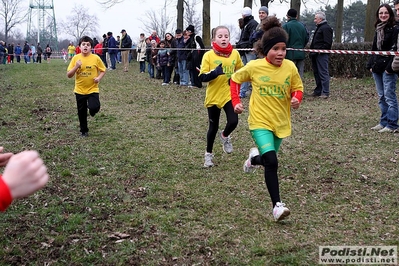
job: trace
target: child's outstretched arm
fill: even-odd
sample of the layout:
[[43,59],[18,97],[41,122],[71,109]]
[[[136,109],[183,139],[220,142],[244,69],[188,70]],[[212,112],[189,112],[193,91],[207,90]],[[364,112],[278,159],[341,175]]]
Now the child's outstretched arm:
[[298,109],[302,100],[303,96],[303,92],[299,90],[297,91],[292,92],[291,97],[291,107],[294,109]]
[[219,64],[216,68],[206,73],[200,74],[199,77],[202,82],[208,82],[216,78],[220,75],[222,75],[224,74],[222,64]]
[[73,77],[78,69],[80,68],[82,64],[81,60],[77,60],[75,65],[72,69],[67,72],[67,77],[69,78]]
[[230,91],[231,95],[232,103],[234,110],[235,113],[240,114],[243,112],[244,108],[240,100],[239,95],[241,85],[233,81],[233,79],[230,79]]

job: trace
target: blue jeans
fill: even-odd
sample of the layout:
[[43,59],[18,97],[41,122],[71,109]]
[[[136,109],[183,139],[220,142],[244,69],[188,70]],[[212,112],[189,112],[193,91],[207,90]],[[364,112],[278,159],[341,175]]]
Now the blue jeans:
[[161,70],[163,79],[163,83],[168,83],[170,82],[170,78],[169,67],[167,66],[161,66]]
[[305,60],[303,59],[296,59],[292,60],[296,66],[299,74],[302,80],[303,80],[304,68],[305,64]]
[[377,93],[379,98],[378,104],[381,111],[380,124],[385,127],[395,130],[399,127],[397,123],[398,121],[398,103],[396,93],[396,83],[398,75],[394,73],[389,73],[383,72],[385,73],[372,73],[373,77],[375,81]]
[[148,71],[150,78],[154,78],[154,65],[153,65],[149,63],[148,64]]
[[312,61],[312,67],[316,84],[316,88],[314,90],[313,94],[318,96],[322,95],[329,96],[330,77],[328,67],[329,59],[329,55],[326,53],[320,53],[311,57]]
[[116,69],[116,53],[109,53],[111,63],[111,67],[112,69]]
[[144,74],[145,70],[145,61],[141,61],[139,62],[140,68],[140,72],[143,72]]
[[[240,98],[245,98],[248,91],[251,90],[252,90],[251,83],[249,82],[245,82],[241,84],[240,91]],[[252,52],[248,52],[241,56],[241,58],[244,65],[245,65],[250,61],[256,59],[256,54]]]
[[180,85],[187,86],[189,81],[189,72],[186,67],[186,60],[181,60],[183,61],[178,61],[178,71],[180,78]]
[[24,57],[25,63],[29,63],[30,61],[30,59],[27,53],[23,55],[25,56]]

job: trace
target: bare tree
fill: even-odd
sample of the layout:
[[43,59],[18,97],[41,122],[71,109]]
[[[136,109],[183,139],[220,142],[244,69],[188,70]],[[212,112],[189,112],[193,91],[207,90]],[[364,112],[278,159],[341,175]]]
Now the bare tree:
[[145,16],[147,17],[147,20],[142,22],[144,26],[144,31],[148,33],[146,34],[149,35],[153,32],[151,31],[156,31],[158,35],[162,39],[169,30],[171,26],[173,23],[173,19],[165,14],[161,16],[159,14],[163,11],[159,10],[151,10],[145,12]]
[[200,3],[196,0],[187,1],[189,0],[183,2],[185,2],[184,18],[185,26],[192,25],[194,26],[196,34],[200,34],[202,31],[203,30],[201,26],[202,26],[201,18],[196,10],[195,6]]
[[204,45],[210,47],[211,37],[211,29],[210,24],[211,26],[210,7],[210,0],[203,0],[203,34],[202,38],[204,42]]
[[75,5],[71,13],[74,14],[67,17],[66,21],[61,23],[60,27],[63,32],[75,38],[77,44],[82,36],[86,35],[91,36],[97,36],[98,25],[96,22],[98,21],[97,16],[89,14],[89,10],[81,5]]
[[374,25],[375,21],[375,13],[377,10],[380,4],[380,1],[373,0],[369,0],[367,1],[366,12],[365,31],[364,41],[369,42],[373,41],[373,40],[375,29]]
[[0,9],[0,16],[3,20],[4,22],[4,26],[5,42],[9,41],[8,40],[8,37],[11,32],[13,28],[22,23],[25,22],[28,13],[22,8],[21,9],[20,5],[22,1],[18,0],[1,0],[0,3],[1,4]]
[[344,4],[344,0],[338,0],[337,7],[336,25],[335,34],[335,42],[341,43],[340,42],[342,41],[343,23],[344,18],[343,17]]
[[102,5],[106,8],[109,8],[119,3],[121,3],[125,1],[123,0],[97,0],[98,3]]

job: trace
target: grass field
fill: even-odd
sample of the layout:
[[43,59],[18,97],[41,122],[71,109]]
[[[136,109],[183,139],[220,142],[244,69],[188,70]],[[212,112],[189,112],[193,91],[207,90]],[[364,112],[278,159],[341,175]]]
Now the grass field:
[[[379,113],[373,79],[331,79],[331,97],[327,100],[305,97],[300,109],[292,111],[293,135],[283,141],[279,156],[280,195],[291,211],[291,216],[280,224],[272,220],[270,200],[264,182],[262,169],[250,175],[243,173],[242,166],[253,143],[247,127],[247,112],[240,116],[239,126],[232,135],[234,153],[225,155],[217,138],[214,150],[216,167],[203,169],[208,114],[203,106],[205,90],[160,85],[162,80],[149,79],[148,74],[140,74],[136,62],[132,62],[130,71],[125,73],[119,64],[116,71],[108,72],[100,84],[101,112],[89,120],[89,138],[80,138],[73,86],[75,80],[66,78],[66,65],[60,59],[49,63],[0,65],[0,124],[1,144],[7,152],[17,152],[27,149],[38,149],[50,172],[50,181],[46,187],[29,198],[15,201],[6,212],[1,214],[0,265],[316,265],[318,261],[318,247],[324,245],[399,245],[398,220],[399,184],[398,180],[399,134],[381,134],[368,129],[378,123]],[[314,89],[314,82],[309,72],[304,81],[306,94]],[[226,117],[222,114],[220,129],[224,125]]]

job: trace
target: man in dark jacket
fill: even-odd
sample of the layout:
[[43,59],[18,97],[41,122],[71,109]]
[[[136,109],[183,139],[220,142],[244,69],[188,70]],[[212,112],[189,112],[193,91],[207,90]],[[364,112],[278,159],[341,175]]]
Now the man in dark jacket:
[[[328,68],[329,60],[329,54],[327,53],[312,52],[310,54],[314,75],[316,86],[312,95],[315,97],[319,97],[325,99],[329,98],[330,77]],[[333,29],[328,25],[325,14],[324,12],[318,11],[315,15],[314,21],[316,25],[316,27],[310,47],[310,49],[330,50],[332,46],[333,38]]]
[[37,45],[37,63],[42,63],[41,56],[42,58],[43,50],[41,46],[39,42]]
[[102,41],[103,47],[103,52],[101,58],[106,68],[108,68],[108,62],[107,58],[108,50],[108,39],[106,34],[103,34],[103,43]]
[[177,50],[177,56],[178,70],[180,78],[179,82],[181,87],[182,86],[188,86],[189,79],[189,72],[187,68],[187,51],[185,50],[186,44],[189,38],[189,36],[185,30],[181,35],[182,36],[176,36],[177,46],[177,48],[182,48]]
[[24,45],[24,47],[22,51],[24,55],[25,64],[26,63],[30,63],[29,53],[30,47],[27,41],[26,41]]
[[114,39],[113,34],[112,32],[108,32],[107,34],[108,42],[108,51],[110,59],[111,65],[109,69],[110,70],[115,70],[116,68],[116,54],[117,56],[118,49],[115,38]]
[[14,43],[10,44],[9,44],[7,48],[8,52],[8,63],[14,63]]
[[124,71],[126,72],[128,71],[129,61],[128,59],[130,50],[132,46],[132,41],[130,37],[126,32],[127,31],[123,29],[121,32],[122,36],[120,43],[121,55],[121,60],[124,67]]
[[[306,46],[307,42],[309,41],[307,31],[304,25],[297,20],[297,11],[294,9],[288,9],[287,16],[288,22],[283,25],[284,30],[288,33],[289,38],[287,44],[287,48],[302,49]],[[302,79],[303,79],[304,68],[305,62],[305,51],[287,50],[286,58],[294,62]]]
[[[241,32],[240,39],[236,44],[236,48],[240,49],[241,48],[246,48],[253,49],[253,44],[250,38],[255,31],[258,25],[258,23],[252,15],[252,11],[250,7],[245,7],[242,12],[242,16],[244,20],[244,26]],[[256,54],[250,50],[245,51],[240,51],[242,61],[243,61],[244,65],[250,61],[256,59]],[[249,90],[251,90],[249,81],[241,84],[240,94],[240,98],[245,98],[247,95]]]

